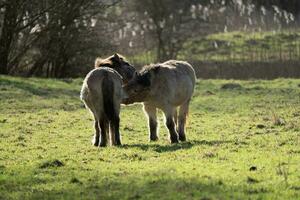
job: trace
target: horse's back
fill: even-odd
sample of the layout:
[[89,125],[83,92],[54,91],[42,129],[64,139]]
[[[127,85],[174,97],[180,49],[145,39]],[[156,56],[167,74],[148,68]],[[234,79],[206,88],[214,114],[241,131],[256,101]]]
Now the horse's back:
[[178,73],[182,74],[183,75],[188,75],[193,83],[194,84],[195,84],[196,78],[195,72],[191,64],[185,61],[175,60],[170,60],[165,62],[164,61],[163,65],[174,67],[174,70]]
[[156,75],[156,81],[157,85],[156,86],[157,90],[156,94],[160,94],[158,100],[159,98],[159,105],[161,101],[164,105],[166,103],[161,99],[163,99],[167,102],[171,103],[175,106],[181,105],[184,102],[189,101],[193,93],[196,79],[194,70],[192,66],[188,63],[184,61],[170,60],[159,65],[159,70]]
[[183,89],[190,88],[190,86],[193,90],[195,85],[196,79],[195,72],[193,68],[189,63],[185,61],[173,60],[169,60],[162,64],[163,68],[164,67],[171,71],[166,73],[168,73],[172,76],[171,79],[174,78],[177,86],[178,87]]
[[[115,70],[108,68],[102,67],[104,68],[99,68],[95,69],[88,73],[84,81],[81,92],[81,98],[92,112],[97,114],[98,116],[103,114],[105,111],[105,105],[108,101],[106,100],[112,101],[108,103],[115,105],[113,106],[118,109],[122,98],[122,81],[121,77]],[[119,112],[118,110],[115,112]]]

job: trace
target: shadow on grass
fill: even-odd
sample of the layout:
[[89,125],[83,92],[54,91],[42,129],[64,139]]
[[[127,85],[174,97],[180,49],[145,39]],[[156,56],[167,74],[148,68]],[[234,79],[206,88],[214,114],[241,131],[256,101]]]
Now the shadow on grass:
[[[68,179],[63,181],[65,186],[52,188],[55,180],[59,185],[62,180],[58,179],[46,180],[33,175],[30,179],[21,180],[21,177],[12,179],[19,179],[10,183],[8,181],[2,181],[2,186],[0,189],[3,198],[8,197],[19,199],[23,199],[24,195],[29,199],[249,199],[249,197],[268,195],[269,191],[265,188],[261,188],[253,190],[250,186],[235,186],[225,183],[221,180],[214,179],[213,177],[205,178],[192,178],[194,177],[181,178],[177,177],[175,173],[165,168],[165,170],[158,170],[151,173],[115,177],[109,178],[112,174],[109,173],[100,175],[90,174],[84,178],[76,177],[65,177]],[[72,181],[76,179],[78,181]]]
[[20,89],[33,95],[45,97],[46,96],[52,98],[56,98],[62,95],[67,95],[67,96],[79,98],[79,91],[74,89],[75,90],[65,89],[60,89],[45,87],[39,87],[29,83],[18,81],[10,80],[6,80],[0,79],[0,86],[9,86]]
[[234,141],[228,140],[220,141],[222,140],[211,140],[213,141],[202,140],[200,141],[194,140],[190,141],[176,144],[171,144],[165,145],[149,143],[150,144],[126,144],[121,147],[122,148],[139,148],[144,151],[153,150],[158,153],[171,152],[179,150],[189,149],[195,146],[204,146],[202,145],[211,146],[218,146],[218,145],[234,143]]

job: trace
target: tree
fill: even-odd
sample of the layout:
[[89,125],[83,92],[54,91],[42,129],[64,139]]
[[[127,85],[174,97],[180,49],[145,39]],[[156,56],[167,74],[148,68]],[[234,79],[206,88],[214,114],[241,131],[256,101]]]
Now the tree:
[[79,59],[91,46],[97,52],[94,45],[108,38],[102,38],[92,41],[90,40],[90,36],[95,35],[94,29],[96,29],[96,22],[100,20],[105,20],[104,17],[105,10],[119,2],[118,0],[108,2],[99,0],[6,0],[2,0],[0,3],[2,13],[0,13],[1,26],[0,45],[0,74],[17,73],[22,73],[28,76],[36,75],[43,76],[62,77],[66,76],[67,72]]
[[[8,74],[10,65],[10,58],[14,56],[12,54],[12,50],[13,45],[17,42],[20,37],[23,37],[23,30],[30,30],[34,27],[36,22],[47,12],[55,8],[50,6],[44,8],[44,7],[36,9],[38,5],[39,6],[43,4],[37,0],[2,0],[0,6],[1,4],[2,16],[2,22],[0,40],[0,74]],[[59,7],[59,3],[55,5]]]
[[[150,41],[155,44],[156,54],[156,59],[158,62],[176,58],[179,51],[183,48],[183,44],[191,37],[202,36],[215,32],[219,30],[218,25],[225,26],[226,24],[226,18],[231,15],[231,7],[234,7],[237,3],[233,0],[196,0],[184,1],[162,0],[144,0],[142,1],[136,0],[128,6],[134,8],[130,12],[135,12],[137,16],[133,16],[130,22],[134,24],[130,26],[134,28],[134,32],[139,32],[143,34],[133,34],[137,37],[147,37],[146,41]],[[227,14],[222,11],[224,7],[227,8]],[[136,29],[136,25],[140,28]]]
[[8,74],[8,60],[11,44],[15,35],[15,31],[17,26],[17,22],[19,9],[18,6],[20,5],[20,1],[14,0],[12,1],[2,1],[1,8],[2,9],[4,10],[3,19],[1,30],[0,45],[0,74]]
[[139,15],[138,20],[142,19],[143,22],[147,22],[147,25],[140,24],[140,27],[142,27],[152,35],[155,39],[157,55],[157,61],[161,61],[176,57],[178,51],[181,47],[186,38],[188,37],[191,32],[188,28],[189,24],[193,21],[193,18],[190,11],[191,5],[197,1],[187,1],[157,0],[148,0],[140,1],[136,0],[134,4],[135,8]]

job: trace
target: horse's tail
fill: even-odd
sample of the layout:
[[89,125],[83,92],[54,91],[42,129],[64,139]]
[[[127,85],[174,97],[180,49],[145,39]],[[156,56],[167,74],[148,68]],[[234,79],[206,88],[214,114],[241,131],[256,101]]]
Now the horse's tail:
[[84,83],[81,89],[80,95],[80,99],[83,101],[85,101],[87,99],[89,92],[89,90],[86,84]]
[[102,92],[103,106],[104,112],[109,121],[113,120],[116,115],[115,103],[114,94],[114,82],[111,77],[107,76],[105,76],[102,81]]

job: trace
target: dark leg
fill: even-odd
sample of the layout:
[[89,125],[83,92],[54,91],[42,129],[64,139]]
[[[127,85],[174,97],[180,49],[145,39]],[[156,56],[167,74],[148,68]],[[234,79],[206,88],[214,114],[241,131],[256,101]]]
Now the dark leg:
[[100,124],[100,130],[101,128],[100,137],[100,145],[98,146],[103,147],[107,146],[107,137],[109,125],[108,127],[108,121],[106,120],[101,120],[99,124]]
[[178,135],[176,131],[175,124],[172,116],[167,116],[166,119],[167,117],[166,121],[166,125],[169,131],[171,143],[178,143]]
[[92,140],[94,146],[99,146],[100,132],[99,125],[97,120],[96,119],[94,123],[95,133],[93,138],[93,142]]
[[179,118],[179,125],[178,129],[179,139],[181,141],[186,141],[185,129],[185,120],[187,119],[183,118]]
[[178,116],[177,109],[176,107],[174,114],[174,121],[176,128],[177,131],[178,129],[177,130],[178,125]]
[[113,120],[110,121],[111,136],[112,138],[112,145],[120,146],[121,145],[121,141],[119,129],[120,118],[117,116],[115,116]]
[[149,122],[150,136],[150,141],[156,141],[158,140],[157,131],[157,121],[151,118],[149,118]]
[[176,143],[180,142],[178,140],[178,135],[177,133],[175,124],[174,119],[174,115],[176,111],[176,109],[175,107],[165,106],[164,110],[163,110],[165,115],[166,121],[166,125],[169,131],[171,143]]
[[181,106],[180,107],[179,111],[178,124],[178,128],[179,140],[184,141],[186,141],[185,129],[187,114],[188,116],[189,105],[189,101],[187,102]]
[[157,123],[156,108],[152,106],[146,105],[144,105],[144,110],[147,116],[148,116],[149,132],[150,141],[156,141],[158,140],[157,129]]

